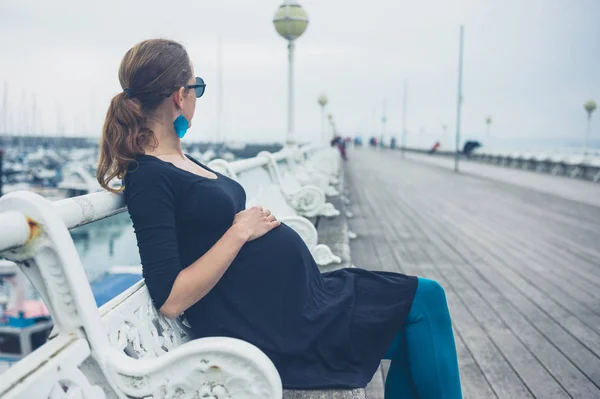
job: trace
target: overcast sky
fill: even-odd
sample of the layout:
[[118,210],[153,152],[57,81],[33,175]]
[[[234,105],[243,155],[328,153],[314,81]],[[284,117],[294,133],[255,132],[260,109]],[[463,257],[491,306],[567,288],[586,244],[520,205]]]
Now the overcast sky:
[[[312,139],[320,136],[320,110],[316,98],[325,92],[331,101],[328,107],[343,135],[380,133],[384,99],[386,106],[388,134],[401,132],[403,78],[409,81],[407,128],[413,136],[423,131],[426,137],[441,134],[443,124],[448,125],[448,135],[455,131],[459,24],[465,24],[463,133],[475,137],[484,133],[486,115],[493,117],[492,136],[504,138],[582,138],[585,131],[584,101],[592,97],[600,103],[600,0],[434,0],[426,1],[388,0],[303,0],[311,22],[305,34],[296,43],[296,130],[298,139]],[[226,139],[244,141],[281,141],[285,138],[287,90],[287,43],[273,30],[272,19],[280,0],[97,1],[65,0],[0,0],[0,81],[7,83],[10,116],[9,125],[18,128],[30,117],[34,92],[36,101],[37,129],[54,135],[61,120],[68,136],[81,133],[98,137],[110,98],[121,90],[116,76],[121,57],[135,42],[154,37],[166,37],[182,42],[188,49],[197,74],[207,81],[206,94],[198,101],[194,126],[185,139],[212,140],[216,136],[217,42],[220,34],[223,46],[223,99],[222,132]],[[595,112],[592,135],[600,139],[600,111]]]

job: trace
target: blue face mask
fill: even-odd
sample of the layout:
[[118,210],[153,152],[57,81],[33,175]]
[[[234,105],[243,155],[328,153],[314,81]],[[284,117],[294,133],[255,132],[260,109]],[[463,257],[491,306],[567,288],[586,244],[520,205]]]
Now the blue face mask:
[[180,114],[175,120],[173,123],[176,132],[180,139],[182,139],[185,135],[189,127],[189,123],[187,119],[182,115],[184,114]]

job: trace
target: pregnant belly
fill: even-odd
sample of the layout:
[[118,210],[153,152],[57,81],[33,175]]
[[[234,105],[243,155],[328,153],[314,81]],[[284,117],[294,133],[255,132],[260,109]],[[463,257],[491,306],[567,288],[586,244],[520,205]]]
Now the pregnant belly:
[[282,266],[286,264],[302,264],[307,260],[306,258],[312,259],[310,252],[302,239],[293,229],[283,224],[263,236],[253,241],[249,242],[243,246],[234,263],[240,261],[246,263],[255,263],[273,267]]
[[299,290],[304,290],[306,285],[314,278],[320,278],[320,273],[311,253],[302,239],[293,229],[283,224],[265,235],[245,245],[225,274],[222,279],[224,290],[229,285],[238,287],[244,285],[244,292],[253,293],[258,290],[268,290],[273,292],[288,289],[290,294],[295,293],[300,296]]
[[276,340],[284,336],[290,328],[297,330],[305,323],[303,317],[305,310],[313,301],[313,292],[323,286],[322,277],[312,256],[301,237],[288,226],[283,224],[260,238],[246,244],[215,287],[197,306],[198,319],[208,320],[208,324],[197,324],[195,328],[201,335],[223,335],[247,338],[259,330],[257,335],[268,340]]

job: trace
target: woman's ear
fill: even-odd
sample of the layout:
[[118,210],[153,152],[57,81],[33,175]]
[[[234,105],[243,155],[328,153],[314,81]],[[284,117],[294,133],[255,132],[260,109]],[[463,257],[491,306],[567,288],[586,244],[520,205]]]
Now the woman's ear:
[[182,109],[183,107],[184,91],[185,91],[184,87],[180,87],[177,91],[174,92],[172,97],[175,105],[177,109]]

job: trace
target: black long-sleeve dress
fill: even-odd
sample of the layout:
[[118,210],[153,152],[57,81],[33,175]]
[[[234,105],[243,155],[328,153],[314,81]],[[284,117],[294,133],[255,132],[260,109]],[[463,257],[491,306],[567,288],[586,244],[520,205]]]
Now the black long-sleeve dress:
[[[284,224],[252,242],[246,243],[218,283],[207,295],[184,313],[197,337],[226,336],[244,340],[260,348],[274,363],[286,389],[363,388],[370,380],[394,337],[402,327],[410,308],[417,284],[416,277],[386,272],[372,272],[356,268],[348,268],[325,273],[320,272],[309,250],[299,235]],[[141,155],[130,166],[125,178],[125,197],[137,238],[146,283],[155,306],[160,309],[168,297],[178,273],[206,253],[232,225],[235,214],[245,209],[246,193],[238,183],[216,172],[217,179],[204,178],[153,156]],[[192,159],[203,168],[210,169]]]

